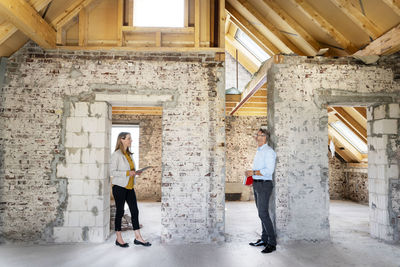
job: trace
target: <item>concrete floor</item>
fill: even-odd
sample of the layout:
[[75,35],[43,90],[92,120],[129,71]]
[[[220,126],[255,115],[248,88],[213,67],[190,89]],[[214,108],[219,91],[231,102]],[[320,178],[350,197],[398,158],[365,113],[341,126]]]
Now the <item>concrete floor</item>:
[[[303,266],[400,266],[400,245],[390,245],[370,238],[368,232],[368,207],[351,202],[339,201],[332,201],[330,218],[332,242],[318,243],[300,243],[278,245],[276,252],[266,255],[260,253],[261,248],[250,247],[247,242],[257,240],[260,225],[253,202],[226,202],[226,243],[218,245],[160,245],[160,203],[139,203],[141,222],[144,226],[142,230],[143,237],[153,243],[152,247],[148,248],[131,245],[127,250],[114,246],[115,239],[113,234],[106,243],[98,244],[38,245],[28,245],[6,244],[0,245],[0,266],[158,266],[230,266]],[[133,242],[133,231],[128,231],[124,233],[125,241]]]

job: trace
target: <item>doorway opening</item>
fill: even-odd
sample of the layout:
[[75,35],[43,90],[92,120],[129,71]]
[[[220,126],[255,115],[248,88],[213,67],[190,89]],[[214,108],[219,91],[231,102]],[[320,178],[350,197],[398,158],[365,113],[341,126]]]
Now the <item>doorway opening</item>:
[[330,213],[329,217],[332,240],[339,238],[358,233],[354,238],[360,238],[359,234],[369,236],[370,229],[369,224],[369,215],[368,160],[367,123],[366,107],[330,106],[328,108],[329,162],[329,181]]
[[[161,180],[162,164],[161,160],[162,144],[162,107],[130,107],[112,106],[112,113],[111,146],[111,154],[115,149],[116,141],[117,137],[120,132],[127,132],[131,133],[132,143],[131,150],[136,169],[152,166],[140,175],[135,177],[135,183],[134,188],[138,204],[139,212],[139,221],[142,235],[146,239],[151,239],[153,242],[160,239],[161,227],[161,207],[160,203],[161,199]],[[131,216],[127,204],[125,204],[125,213],[122,222],[122,234],[128,238],[133,237],[132,229]],[[114,230],[115,211],[116,212],[113,196],[111,192],[110,199],[110,231]]]

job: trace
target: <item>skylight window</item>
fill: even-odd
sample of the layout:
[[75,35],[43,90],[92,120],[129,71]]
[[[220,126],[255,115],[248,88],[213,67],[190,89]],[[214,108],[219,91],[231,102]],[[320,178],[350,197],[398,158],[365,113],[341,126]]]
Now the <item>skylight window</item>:
[[184,27],[184,0],[135,0],[134,3],[133,25],[139,27]]
[[242,31],[243,30],[238,29],[235,36],[235,39],[239,42],[252,54],[261,62],[263,62],[270,58],[270,56],[261,48],[246,34]]
[[341,121],[337,121],[332,123],[331,122],[331,126],[337,131],[351,144],[361,153],[363,154],[367,154],[368,153],[368,149],[367,144],[366,144],[351,130],[342,122]]

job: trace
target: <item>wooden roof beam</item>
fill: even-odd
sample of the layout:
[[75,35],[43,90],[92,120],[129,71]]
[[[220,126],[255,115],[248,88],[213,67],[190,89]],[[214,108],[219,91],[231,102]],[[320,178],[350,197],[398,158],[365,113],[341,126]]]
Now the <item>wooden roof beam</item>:
[[321,48],[321,47],[317,41],[294,19],[273,0],[263,0],[264,3],[272,10],[284,21],[294,30],[296,31],[298,35],[302,38],[311,46],[314,51],[315,55]]
[[[230,18],[233,23],[235,24],[251,38],[258,44],[263,48],[267,48],[265,50],[270,56],[281,53],[281,51],[270,41],[261,33],[243,16],[228,2],[226,2],[225,5],[226,11],[230,14],[231,18]],[[266,50],[270,51],[268,53]]]
[[329,124],[328,127],[328,132],[334,139],[334,143],[337,142],[342,145],[351,156],[352,160],[358,162],[359,162],[363,161],[363,157],[361,153],[350,143],[340,134],[332,127]]
[[338,43],[349,53],[352,54],[359,49],[344,36],[340,32],[336,30],[334,26],[331,24],[324,18],[309,4],[303,0],[291,0],[297,8],[297,9],[301,10],[305,14],[317,25],[326,33],[329,35]]
[[336,114],[340,116],[336,116],[343,122],[358,136],[366,143],[367,143],[367,132],[365,128],[361,125],[351,116],[346,112],[344,108],[340,107],[331,107],[338,113]]
[[395,27],[380,37],[369,44],[368,46],[354,54],[356,56],[380,55],[386,55],[395,53],[399,51],[400,51],[400,24]]
[[62,27],[68,23],[75,17],[79,14],[81,10],[85,8],[90,6],[92,4],[99,1],[100,0],[75,0],[65,11],[52,21],[51,24],[57,29],[61,28]]
[[[10,37],[19,29],[13,25],[11,22],[5,21],[0,26],[0,45],[3,43]],[[52,0],[32,0],[28,3],[38,12],[47,6]]]
[[400,0],[383,0],[384,3],[391,8],[392,8],[393,11],[399,16],[400,16]]
[[379,28],[376,24],[365,16],[351,1],[345,0],[329,0],[336,6],[349,18],[366,33],[371,37],[374,39],[378,38],[383,32],[383,30]]
[[[341,157],[347,162],[349,162],[353,161],[351,157],[344,151],[346,150],[341,150],[337,141],[335,140],[337,139],[334,139],[335,153],[336,153]],[[328,134],[329,139],[329,143],[332,139],[331,133]]]
[[304,55],[304,53],[295,45],[282,33],[270,22],[266,19],[264,15],[263,15],[250,3],[246,0],[237,0],[240,4],[252,14],[256,19],[262,23],[264,27],[265,27],[289,48],[292,52],[297,54],[300,55]]
[[3,13],[8,19],[12,23],[27,36],[34,41],[43,48],[54,48],[56,45],[56,33],[54,29],[42,18],[32,6],[24,0],[0,0],[0,13]]

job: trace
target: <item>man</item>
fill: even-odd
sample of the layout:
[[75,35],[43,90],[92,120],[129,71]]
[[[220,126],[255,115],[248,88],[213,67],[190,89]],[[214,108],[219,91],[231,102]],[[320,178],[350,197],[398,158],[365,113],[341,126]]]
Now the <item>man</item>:
[[253,163],[253,169],[245,172],[246,177],[253,176],[253,187],[256,206],[258,210],[258,214],[262,225],[262,238],[254,242],[248,244],[252,246],[265,246],[265,249],[260,252],[265,253],[270,253],[276,250],[276,239],[273,225],[269,215],[269,201],[273,188],[272,177],[275,168],[276,154],[274,150],[266,144],[271,134],[265,129],[260,129],[255,137],[258,145],[257,151]]

